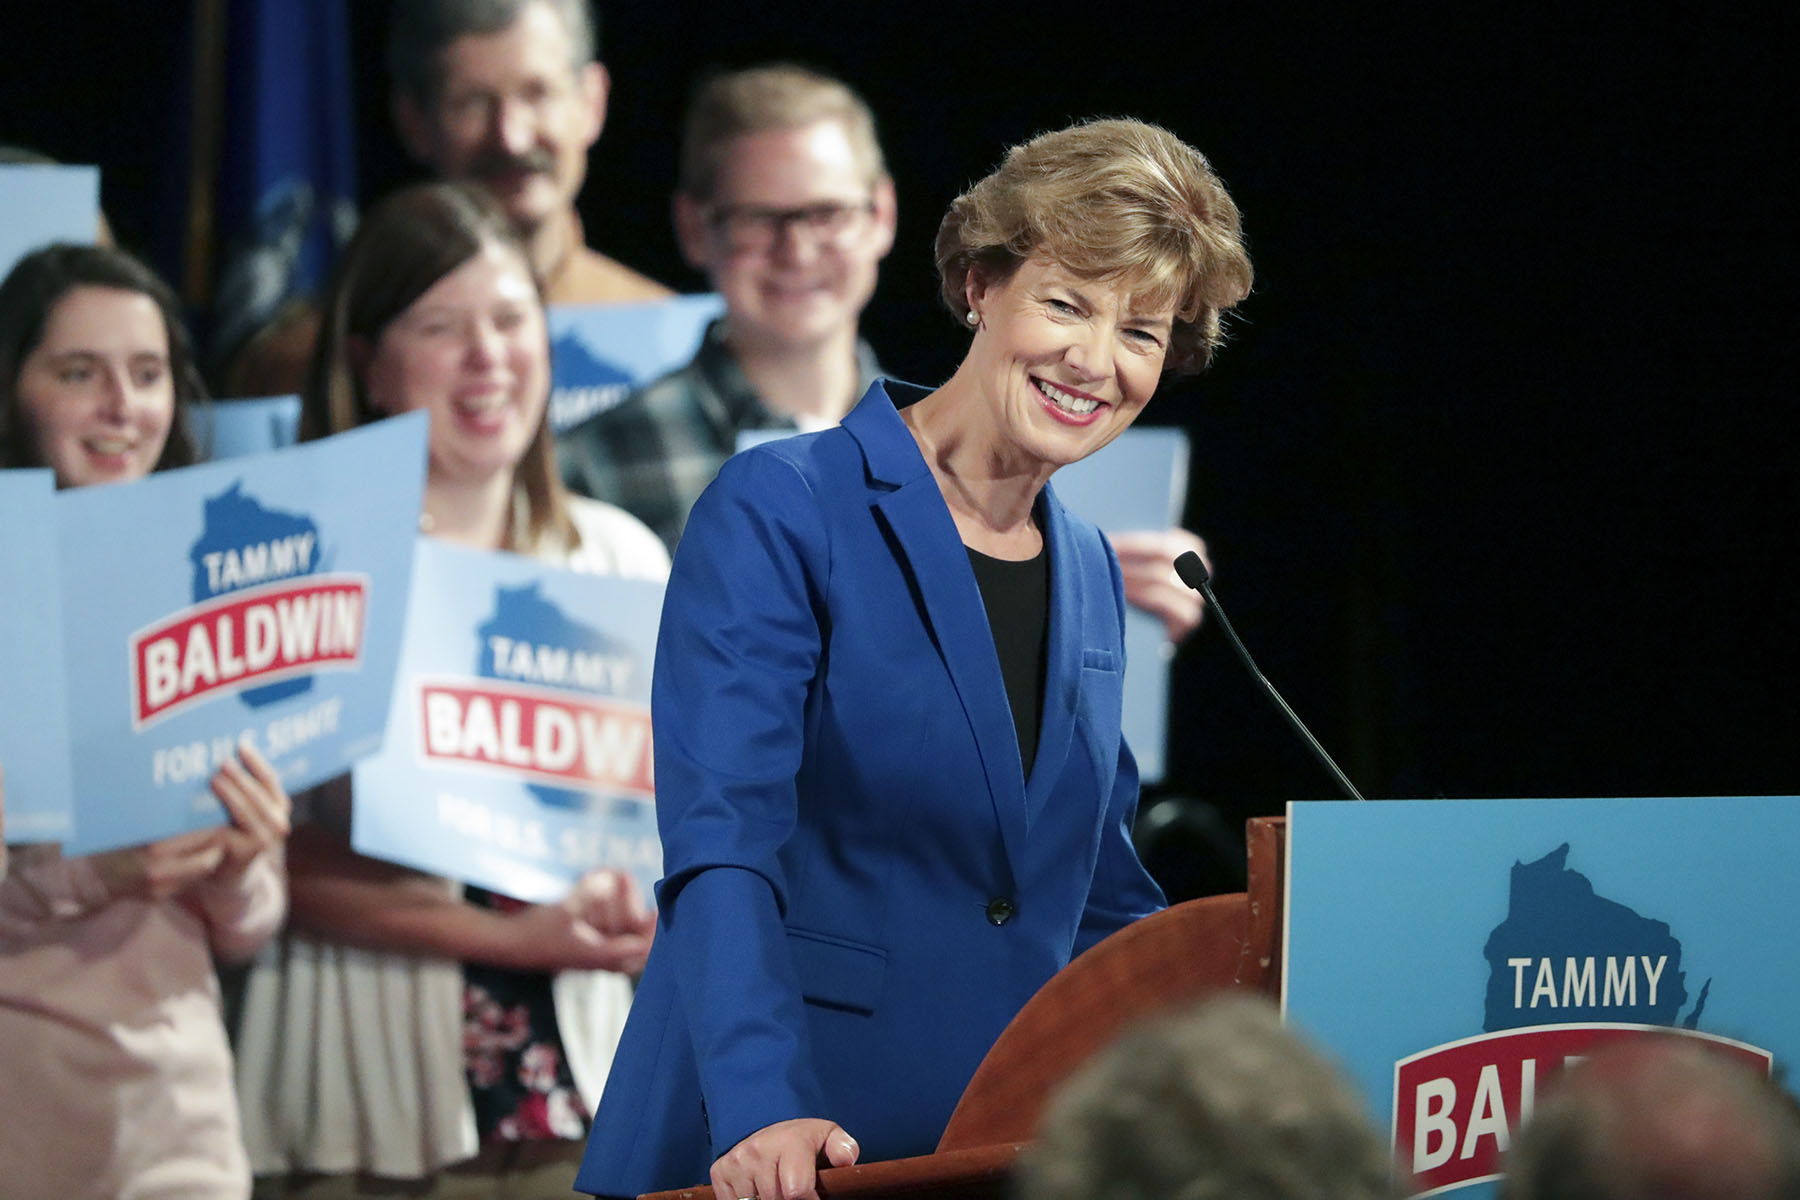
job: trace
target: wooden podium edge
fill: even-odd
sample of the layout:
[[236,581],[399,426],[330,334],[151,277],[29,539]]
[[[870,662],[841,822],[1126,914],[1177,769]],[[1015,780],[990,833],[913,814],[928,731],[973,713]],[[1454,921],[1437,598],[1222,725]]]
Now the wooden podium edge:
[[[1183,902],[1126,927],[1084,953],[1044,984],[1001,1034],[972,1077],[933,1155],[821,1170],[818,1187],[821,1197],[1003,1197],[1013,1162],[1031,1140],[1045,1104],[1060,1085],[1096,1052],[1133,1024],[1228,987],[1279,995],[1286,866],[1286,818],[1261,816],[1247,822],[1247,891]],[[710,1185],[645,1194],[639,1200],[713,1200]]]
[[1248,863],[1246,900],[1248,908],[1249,929],[1237,980],[1241,986],[1253,987],[1277,999],[1281,993],[1287,862],[1287,821],[1285,817],[1261,817],[1248,820],[1246,831]]
[[1080,1065],[1132,1025],[1226,987],[1248,988],[1274,995],[1279,987],[1286,818],[1255,818],[1247,828],[1247,892],[1189,900],[1126,927],[1084,953],[1047,982],[1007,1026],[976,1071],[952,1115],[937,1149],[941,1152],[1032,1138],[1045,1100]]
[[[1007,1143],[871,1163],[821,1169],[818,1176],[818,1192],[823,1200],[835,1197],[908,1197],[917,1200],[950,1200],[964,1196],[973,1200],[999,1200],[1004,1196],[1016,1157],[1027,1148],[1025,1143]],[[715,1200],[710,1184],[696,1187],[644,1194],[638,1200]]]

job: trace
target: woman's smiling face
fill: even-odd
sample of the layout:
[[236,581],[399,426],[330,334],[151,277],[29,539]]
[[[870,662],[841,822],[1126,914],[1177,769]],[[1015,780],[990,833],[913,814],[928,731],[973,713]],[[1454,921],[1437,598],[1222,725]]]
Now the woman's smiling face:
[[59,488],[125,481],[149,475],[161,457],[174,418],[175,394],[169,359],[168,333],[160,307],[149,295],[123,288],[82,284],[67,291],[49,311],[39,343],[23,360],[15,388],[20,410],[33,435],[40,460],[53,469]]
[[1027,456],[1054,468],[1081,459],[1109,443],[1137,418],[1158,386],[1172,328],[1173,306],[1149,307],[1124,282],[1081,278],[1047,257],[1033,257],[1022,263],[1003,281],[985,284],[972,275],[967,298],[979,321],[970,353],[980,366],[975,379],[991,405],[1001,438]]
[[430,453],[432,470],[463,478],[481,478],[512,470],[523,457],[544,418],[549,388],[548,344],[543,310],[534,282],[518,252],[490,241],[480,251],[434,284],[380,332],[365,369],[365,388],[372,406],[389,414],[425,409],[431,414]]

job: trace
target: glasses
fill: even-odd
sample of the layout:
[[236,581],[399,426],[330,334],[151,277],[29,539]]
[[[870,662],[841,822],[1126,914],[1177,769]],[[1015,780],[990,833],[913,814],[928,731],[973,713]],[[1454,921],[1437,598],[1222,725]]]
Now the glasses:
[[860,231],[875,207],[873,200],[859,202],[828,201],[789,209],[779,209],[753,205],[719,206],[711,211],[708,222],[734,252],[760,252],[772,248],[787,230],[803,230],[815,246],[841,248]]

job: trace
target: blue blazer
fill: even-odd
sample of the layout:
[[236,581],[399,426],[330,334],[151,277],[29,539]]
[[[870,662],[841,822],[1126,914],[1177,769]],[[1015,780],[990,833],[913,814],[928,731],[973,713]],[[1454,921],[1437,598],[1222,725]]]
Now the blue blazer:
[[909,401],[924,391],[879,381],[839,428],[765,444],[731,458],[694,508],[675,558],[658,637],[652,704],[658,804],[666,873],[658,888],[660,927],[595,1119],[576,1189],[615,1197],[702,1183],[713,1160],[755,1130],[790,1117],[829,1117],[859,1139],[863,1162],[931,1152],[972,1073],[1008,1021],[1049,977],[1089,945],[1165,903],[1131,848],[1137,770],[1120,734],[1123,600],[1118,564],[1097,529],[1066,512],[1046,486],[1035,511],[1049,548],[1051,579],[1046,678],[1038,753],[1026,780],[1000,667],[971,565],[942,495],[889,395]]

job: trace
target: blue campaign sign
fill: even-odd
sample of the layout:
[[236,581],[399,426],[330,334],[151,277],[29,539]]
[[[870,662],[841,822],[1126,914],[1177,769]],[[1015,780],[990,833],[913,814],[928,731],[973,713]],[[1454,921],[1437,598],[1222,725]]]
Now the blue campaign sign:
[[93,243],[97,232],[99,217],[99,172],[97,166],[29,165],[0,165],[0,278],[4,278],[20,257],[51,242]]
[[647,904],[662,868],[656,827],[649,703],[654,648],[663,584],[580,574],[516,555],[472,550],[423,539],[416,554],[412,597],[386,745],[379,756],[357,765],[353,778],[352,844],[357,851],[471,883],[523,901],[558,900],[585,871],[615,866],[635,876]]
[[[1109,533],[1166,530],[1179,524],[1187,492],[1189,446],[1185,431],[1171,428],[1130,427],[1102,451],[1058,469],[1050,485],[1064,505]],[[1128,607],[1125,632],[1126,671],[1124,676],[1122,729],[1138,763],[1141,780],[1158,783],[1165,774],[1169,681],[1173,650],[1161,620],[1141,610]]]
[[89,853],[222,823],[223,811],[208,789],[209,777],[241,737],[253,739],[293,792],[330,778],[380,747],[400,639],[424,476],[426,416],[411,414],[289,449],[161,473],[135,483],[68,490],[56,496],[75,795],[75,834],[69,853]]
[[189,430],[202,456],[210,462],[283,448],[297,443],[302,406],[298,395],[222,400],[191,406],[188,411]]
[[12,842],[62,841],[73,829],[66,689],[61,652],[62,611],[56,587],[57,569],[53,511],[54,480],[48,469],[0,470],[0,565],[0,690],[0,765],[6,773],[5,841]]
[[1800,900],[1790,849],[1800,842],[1800,807],[1792,797],[1454,801],[1320,802],[1290,805],[1284,1004],[1289,1021],[1327,1046],[1350,1072],[1424,1193],[1488,1198],[1521,1115],[1567,1058],[1648,1027],[1672,1027],[1766,1071],[1800,1056],[1800,1020],[1791,1003],[1800,985],[1800,957],[1784,950]]
[[723,312],[723,300],[715,294],[696,294],[645,304],[619,305],[555,305],[548,308],[553,386],[548,417],[557,434],[621,401],[631,389],[687,363],[697,351],[707,324]]

